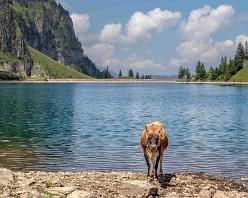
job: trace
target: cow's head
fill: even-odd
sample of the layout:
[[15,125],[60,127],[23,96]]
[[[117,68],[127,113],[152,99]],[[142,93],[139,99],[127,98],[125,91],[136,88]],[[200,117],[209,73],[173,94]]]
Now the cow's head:
[[162,131],[163,127],[164,126],[158,125],[150,124],[152,125],[147,125],[145,126],[147,142],[147,147],[152,151],[157,151],[160,146],[160,132]]

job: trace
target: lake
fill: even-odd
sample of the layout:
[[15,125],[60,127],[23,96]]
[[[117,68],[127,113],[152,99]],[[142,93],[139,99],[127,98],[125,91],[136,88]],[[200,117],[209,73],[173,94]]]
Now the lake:
[[124,84],[70,83],[66,84],[54,83],[50,84],[42,83],[0,83],[0,167],[6,167],[14,170],[73,171],[109,170],[147,171],[146,166],[139,140],[140,134],[146,123],[158,120],[165,124],[169,134],[169,146],[164,156],[164,172],[179,171],[200,171],[212,174],[228,176],[233,178],[248,177],[248,86],[231,86],[188,84],[167,84],[163,83],[149,84]]

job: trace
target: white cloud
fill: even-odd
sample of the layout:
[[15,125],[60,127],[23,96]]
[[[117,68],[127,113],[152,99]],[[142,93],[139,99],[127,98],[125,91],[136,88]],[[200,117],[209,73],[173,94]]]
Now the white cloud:
[[122,24],[118,23],[119,24],[109,24],[105,25],[100,34],[100,40],[102,41],[106,41],[110,43],[118,42],[121,38]]
[[221,42],[214,41],[210,38],[206,38],[206,39],[197,40],[193,40],[182,42],[176,49],[179,55],[179,58],[172,58],[170,62],[171,65],[176,66],[182,65],[194,67],[194,64],[195,66],[197,60],[201,60],[202,61],[208,65],[212,65],[214,66],[218,63],[221,56],[227,56],[227,57],[231,56],[234,51],[235,47],[235,42],[229,39]]
[[109,66],[111,70],[118,72],[120,68],[123,72],[127,72],[129,70],[127,69],[132,69],[136,72],[145,73],[143,74],[151,73],[155,73],[160,74],[160,73],[165,71],[165,67],[161,64],[157,63],[150,59],[144,59],[138,56],[134,55],[128,55],[127,57],[123,58],[118,57],[116,53],[116,49],[113,45],[104,43],[99,43],[101,44],[97,44],[90,46],[84,46],[85,52],[86,56],[87,55],[95,61],[97,65],[99,65],[102,67]]
[[182,23],[180,29],[183,36],[185,38],[192,39],[190,38],[199,39],[206,38],[210,36],[213,33],[217,31],[222,27],[229,24],[234,14],[234,10],[232,6],[228,5],[221,5],[215,9],[214,9],[207,5],[206,5],[202,8],[196,9],[192,11],[191,12],[189,16],[187,21]]
[[244,44],[247,40],[248,42],[248,35],[240,34],[242,35],[238,35],[235,40],[236,43],[242,42],[240,43]]
[[[222,56],[233,56],[236,46],[236,41],[229,39],[222,41],[214,41],[211,37],[211,35],[230,23],[232,19],[234,14],[234,10],[232,6],[223,4],[219,6],[215,9],[207,5],[201,8],[197,9],[191,11],[187,20],[181,23],[180,30],[183,41],[179,44],[176,50],[179,56],[175,57],[170,60],[170,65],[177,67],[181,65],[190,67],[193,72],[195,65],[198,59],[202,61],[208,66],[216,66]],[[236,39],[244,39],[244,37],[240,36]]]
[[143,70],[150,71],[154,71],[158,70],[160,71],[165,69],[163,65],[161,64],[155,63],[153,60],[149,59],[143,59],[137,56],[133,55],[130,56],[126,58],[128,59],[124,59],[122,63],[124,65],[126,65],[126,69],[131,68],[135,69],[139,71],[145,71]]
[[111,63],[109,62],[111,59],[115,59],[113,58],[114,54],[114,46],[113,46],[109,44],[103,43],[98,43],[100,44],[95,44],[91,46],[83,46],[84,50],[85,50],[85,54],[86,54],[96,62],[96,64],[103,66],[109,65]]
[[100,41],[113,43],[114,42],[119,42],[128,44],[132,44],[137,42],[141,40],[150,40],[154,33],[160,32],[167,29],[171,27],[177,23],[181,17],[181,12],[174,12],[166,10],[162,10],[159,8],[155,9],[145,13],[138,11],[133,14],[125,26],[125,34],[121,32],[123,32],[122,24],[118,23],[119,24],[109,24],[105,25],[100,34]]
[[219,61],[222,56],[232,57],[235,53],[236,48],[239,41],[240,42],[245,43],[246,39],[248,42],[248,35],[244,35],[242,34],[237,36],[234,40],[229,39],[219,42],[214,40],[210,38],[208,38],[197,40],[191,40],[183,42],[176,49],[179,55],[179,58],[172,58],[170,61],[170,65],[178,67],[179,65],[190,66],[191,66],[193,70],[197,60],[199,60],[203,61],[206,65],[210,66],[210,65],[214,66],[218,65]]
[[70,16],[73,22],[74,29],[76,33],[77,35],[78,33],[78,35],[87,31],[90,26],[89,15],[87,14],[72,13]]
[[162,11],[159,7],[145,14],[142,12],[135,12],[131,17],[129,21],[126,26],[127,36],[126,35],[127,42],[131,42],[132,43],[142,39],[146,40],[151,38],[152,34],[162,31],[176,24],[181,17],[181,16],[180,12],[174,12],[166,10]]

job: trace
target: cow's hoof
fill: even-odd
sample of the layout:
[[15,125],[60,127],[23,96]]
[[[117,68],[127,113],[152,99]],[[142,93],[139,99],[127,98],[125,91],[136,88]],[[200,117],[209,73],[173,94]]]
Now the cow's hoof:
[[153,180],[154,180],[156,176],[153,174],[151,176],[152,181]]

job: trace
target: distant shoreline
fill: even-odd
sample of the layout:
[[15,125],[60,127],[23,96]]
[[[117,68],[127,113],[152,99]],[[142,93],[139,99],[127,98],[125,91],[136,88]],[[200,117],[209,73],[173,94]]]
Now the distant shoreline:
[[34,80],[14,81],[1,81],[0,79],[0,83],[49,83],[47,84],[52,83],[96,83],[103,84],[107,83],[112,84],[110,83],[116,84],[114,83],[124,84],[124,83],[128,84],[137,83],[137,84],[141,83],[148,84],[152,83],[156,84],[156,83],[175,84],[201,84],[220,85],[248,85],[248,82],[226,82],[206,81],[198,81],[184,82],[169,80],[158,80],[154,79],[148,80],[137,80],[133,79],[133,80],[128,79],[128,80],[108,79],[107,80],[103,79],[91,80],[71,79],[51,79],[46,81],[38,80]]

